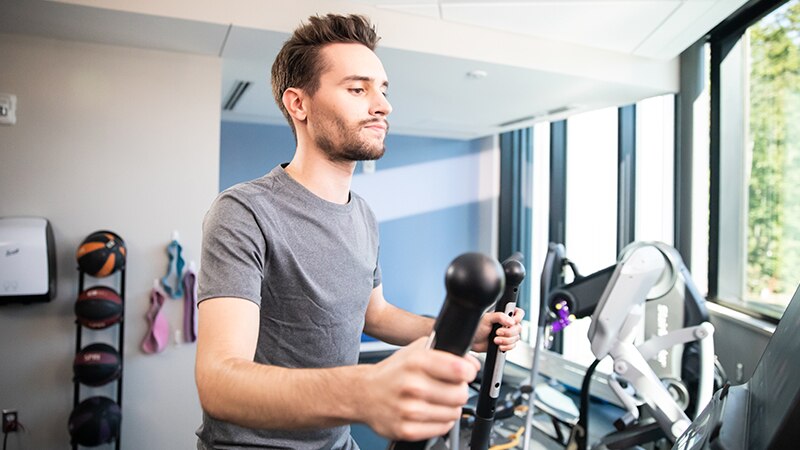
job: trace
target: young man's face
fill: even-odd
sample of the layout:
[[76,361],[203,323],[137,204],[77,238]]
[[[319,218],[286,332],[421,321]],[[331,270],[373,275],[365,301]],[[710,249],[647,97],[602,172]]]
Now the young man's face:
[[388,86],[387,76],[380,60],[370,49],[360,44],[329,44],[320,51],[325,63],[326,70],[319,76],[319,88],[309,100],[307,122],[308,130],[316,145],[326,152],[329,158],[334,161],[378,160],[385,152],[384,140],[388,129],[387,115],[393,110],[386,97]]

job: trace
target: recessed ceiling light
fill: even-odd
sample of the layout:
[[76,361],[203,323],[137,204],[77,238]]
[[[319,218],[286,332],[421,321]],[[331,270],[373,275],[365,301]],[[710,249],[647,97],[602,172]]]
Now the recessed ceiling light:
[[486,71],[482,70],[473,70],[466,73],[467,77],[471,79],[481,79],[485,78],[489,75]]

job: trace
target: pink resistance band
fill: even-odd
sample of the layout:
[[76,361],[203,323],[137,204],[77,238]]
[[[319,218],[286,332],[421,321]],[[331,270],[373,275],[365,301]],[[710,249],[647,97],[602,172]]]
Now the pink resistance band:
[[150,306],[146,314],[146,318],[148,322],[148,330],[141,344],[142,351],[149,354],[161,352],[166,348],[169,338],[169,325],[167,320],[161,310],[166,297],[158,285],[159,281],[156,280],[150,296]]

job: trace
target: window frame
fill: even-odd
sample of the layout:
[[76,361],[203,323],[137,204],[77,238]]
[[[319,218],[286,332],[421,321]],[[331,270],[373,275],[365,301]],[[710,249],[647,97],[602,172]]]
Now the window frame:
[[[746,216],[747,209],[746,198],[735,194],[743,192],[747,187],[747,182],[743,176],[746,146],[745,140],[739,135],[745,128],[746,112],[745,74],[722,70],[725,63],[736,65],[741,52],[742,39],[748,28],[789,0],[750,0],[712,30],[707,37],[710,50],[710,106],[709,229],[708,264],[708,300],[761,320],[776,324],[780,319],[745,306],[744,289],[747,260],[747,249],[745,240],[736,238],[747,232],[740,227],[747,227]],[[730,229],[732,223],[736,229]]]

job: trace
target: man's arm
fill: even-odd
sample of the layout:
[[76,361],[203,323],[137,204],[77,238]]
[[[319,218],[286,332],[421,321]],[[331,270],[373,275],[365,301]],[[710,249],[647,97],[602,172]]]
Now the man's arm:
[[[383,294],[383,287],[380,285],[372,290],[366,314],[364,333],[388,343],[396,345],[405,345],[421,337],[430,335],[434,324],[433,319],[414,314],[393,305],[386,300]],[[477,329],[473,342],[472,351],[485,352],[488,347],[488,338],[494,324],[500,324],[495,341],[501,351],[511,351],[520,339],[521,322],[525,312],[517,307],[512,317],[500,312],[490,312],[483,315]]]
[[430,335],[433,329],[434,319],[417,315],[397,307],[388,302],[383,296],[383,284],[372,289],[366,313],[364,332],[369,335],[390,344],[404,346],[421,337],[426,337]]
[[378,364],[320,369],[289,369],[252,362],[258,338],[259,320],[259,307],[252,302],[237,298],[214,298],[202,302],[199,307],[198,339],[196,365],[196,378],[201,405],[206,413],[215,418],[251,428],[297,429],[334,426],[354,422],[367,423],[380,434],[393,439],[418,440],[446,433],[460,416],[462,406],[466,401],[466,383],[475,377],[479,365],[474,359],[458,357],[444,352],[425,349],[422,338]]

